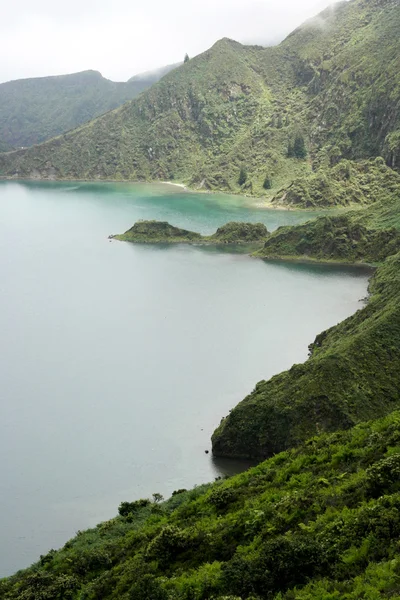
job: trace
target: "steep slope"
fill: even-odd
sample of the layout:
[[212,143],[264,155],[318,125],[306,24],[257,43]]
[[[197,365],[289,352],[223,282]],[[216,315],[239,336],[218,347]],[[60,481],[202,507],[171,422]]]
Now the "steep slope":
[[150,81],[134,81],[130,83],[116,83],[104,78],[97,71],[86,71],[69,75],[16,80],[0,84],[0,139],[12,146],[30,146],[51,138],[91,120],[97,116],[121,105],[152,85]]
[[351,0],[326,11],[297,30],[277,48],[246,47],[227,39],[222,40],[206,52],[174,70],[139,98],[71,133],[30,150],[3,155],[0,161],[0,175],[6,176],[113,179],[178,179],[200,188],[221,189],[273,196],[279,188],[313,168],[333,166],[340,158],[363,158],[382,154],[390,165],[398,167],[400,79],[398,70],[400,13],[398,0]]
[[398,0],[354,0],[348,3],[342,2],[327,10],[287,38],[282,45],[293,59],[298,61],[298,73],[307,86],[309,97],[307,118],[311,125],[309,132],[310,140],[316,151],[317,161],[334,163],[340,156],[356,158],[384,155],[391,167],[400,167],[400,78],[398,64],[400,45],[398,34],[400,26],[400,4]]
[[[185,179],[191,177],[207,186],[226,183],[229,173],[220,174],[216,162],[225,154],[234,153],[234,144],[245,136],[257,113],[270,106],[270,92],[253,67],[260,49],[248,48],[229,40],[221,40],[210,50],[173,71],[139,98],[75,131],[32,149],[2,156],[0,163],[0,172],[4,174],[48,177],[138,179]],[[237,179],[242,157],[236,155],[235,162],[227,159],[233,177]]]
[[[329,198],[328,190],[334,190],[344,198],[359,196],[360,201],[368,202],[372,197],[376,201],[367,207],[332,216],[325,216],[296,227],[281,227],[271,235],[257,255],[263,258],[271,258],[344,262],[348,263],[365,262],[372,264],[380,263],[387,257],[398,252],[400,248],[400,175],[385,166],[382,159],[377,158],[370,163],[356,164],[346,161],[331,170],[347,174],[343,180],[325,178],[323,188]],[[303,187],[294,182],[286,194],[302,199],[309,198],[311,205],[317,205],[321,197],[321,190],[313,184],[316,177],[303,181]],[[352,175],[354,168],[361,169],[361,174]]]
[[[348,427],[355,423],[387,413],[400,405],[400,253],[386,260],[373,277],[370,287],[371,297],[366,307],[336,326],[318,335],[314,343],[310,345],[310,358],[303,364],[294,366],[289,370],[257,384],[253,392],[233,409],[213,435],[213,453],[220,456],[266,457],[287,448],[293,447],[309,437],[323,431],[332,431]],[[397,249],[400,242],[397,236]]]
[[396,412],[387,418],[363,424],[345,432],[312,438],[299,449],[284,452],[240,475],[190,490],[177,490],[168,501],[160,503],[156,494],[153,503],[145,499],[121,503],[118,516],[88,531],[80,532],[59,551],[51,550],[30,568],[0,582],[0,597],[9,600],[208,600],[295,600],[376,600],[380,598],[400,599],[400,556],[398,540],[400,533],[400,413]]
[[382,157],[374,159],[360,161],[342,160],[331,168],[319,168],[316,172],[295,179],[289,185],[278,192],[272,200],[272,204],[290,206],[297,208],[338,207],[356,204],[364,205],[388,199],[395,193],[400,194],[400,177],[399,173],[386,166]]
[[268,237],[262,249],[256,252],[256,256],[267,258],[345,262],[365,262],[380,264],[370,283],[371,296],[366,307],[342,323],[319,335],[310,347],[310,357],[303,365],[294,365],[290,370],[257,384],[253,392],[232,410],[213,435],[213,453],[220,456],[241,456],[264,457],[297,444],[315,433],[340,429],[375,416],[385,414],[400,404],[400,189],[395,187],[390,196],[384,189],[381,200],[366,208],[333,216],[326,216],[298,226],[279,228]]

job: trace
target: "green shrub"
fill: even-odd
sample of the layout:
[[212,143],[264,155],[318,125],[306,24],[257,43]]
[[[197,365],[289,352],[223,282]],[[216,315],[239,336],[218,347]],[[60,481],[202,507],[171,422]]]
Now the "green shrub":
[[135,514],[138,510],[151,504],[150,500],[146,499],[140,499],[132,502],[121,502],[118,508],[118,512],[121,516],[125,517],[131,514]]

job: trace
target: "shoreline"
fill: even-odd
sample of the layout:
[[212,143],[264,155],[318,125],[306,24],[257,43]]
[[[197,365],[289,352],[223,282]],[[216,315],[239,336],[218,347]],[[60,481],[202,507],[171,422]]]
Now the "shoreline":
[[141,180],[117,179],[84,179],[25,177],[0,176],[0,182],[4,181],[50,183],[91,183],[96,184],[105,183],[128,184],[159,185],[166,185],[176,187],[188,193],[207,194],[214,195],[219,194],[246,199],[253,207],[261,209],[294,212],[312,213],[317,211],[320,212],[345,209],[349,207],[322,207],[306,208],[289,206],[285,206],[281,204],[276,205],[262,196],[250,195],[232,191],[220,190],[216,190],[194,189],[183,183],[179,182],[154,180],[148,181]]

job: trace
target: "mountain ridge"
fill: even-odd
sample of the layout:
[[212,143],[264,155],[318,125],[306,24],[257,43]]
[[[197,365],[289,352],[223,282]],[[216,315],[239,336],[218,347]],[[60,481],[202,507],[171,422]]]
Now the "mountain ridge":
[[[397,33],[400,23],[398,3],[352,0],[322,13],[326,27],[320,27],[321,16],[304,24],[275,47],[244,46],[235,41],[219,40],[212,48],[172,71],[138,98],[118,109],[57,141],[51,140],[39,148],[2,156],[0,160],[0,175],[8,177],[53,177],[61,179],[177,180],[199,189],[217,189],[237,193],[264,195],[267,199],[295,178],[320,169],[328,170],[342,158],[357,159],[382,155],[390,166],[396,168],[400,163],[400,83],[396,65],[400,47]],[[288,146],[297,136],[303,139],[303,157],[288,157]],[[246,180],[239,185],[239,173],[242,166],[246,168]],[[272,181],[271,190],[264,190],[263,183],[267,177]],[[72,160],[72,144],[76,159]]]
[[160,74],[154,73],[148,80],[134,79],[127,82],[114,82],[104,77],[98,70],[86,70],[75,73],[13,80],[0,84],[0,139],[6,151],[10,147],[31,146],[71,130],[96,117],[123,104],[147,89],[164,74],[161,69]]

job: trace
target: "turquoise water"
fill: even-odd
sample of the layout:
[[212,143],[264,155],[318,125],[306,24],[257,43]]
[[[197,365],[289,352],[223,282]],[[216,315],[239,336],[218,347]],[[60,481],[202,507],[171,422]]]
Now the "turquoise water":
[[123,232],[139,218],[165,219],[176,225],[209,234],[228,220],[262,221],[271,229],[310,218],[309,214],[259,209],[249,200],[229,196],[192,194],[168,185],[69,184],[1,182],[0,187],[0,377],[2,382],[0,432],[1,471],[0,484],[0,577],[28,565],[51,548],[61,546],[73,533],[116,515],[118,503],[159,492],[167,496],[175,489],[188,487],[243,468],[237,461],[214,461],[209,453],[211,433],[224,415],[254,387],[255,383],[307,358],[307,346],[317,333],[355,312],[366,294],[367,274],[361,270],[299,265],[273,264],[220,250],[190,246],[139,246],[107,240],[108,234]]

